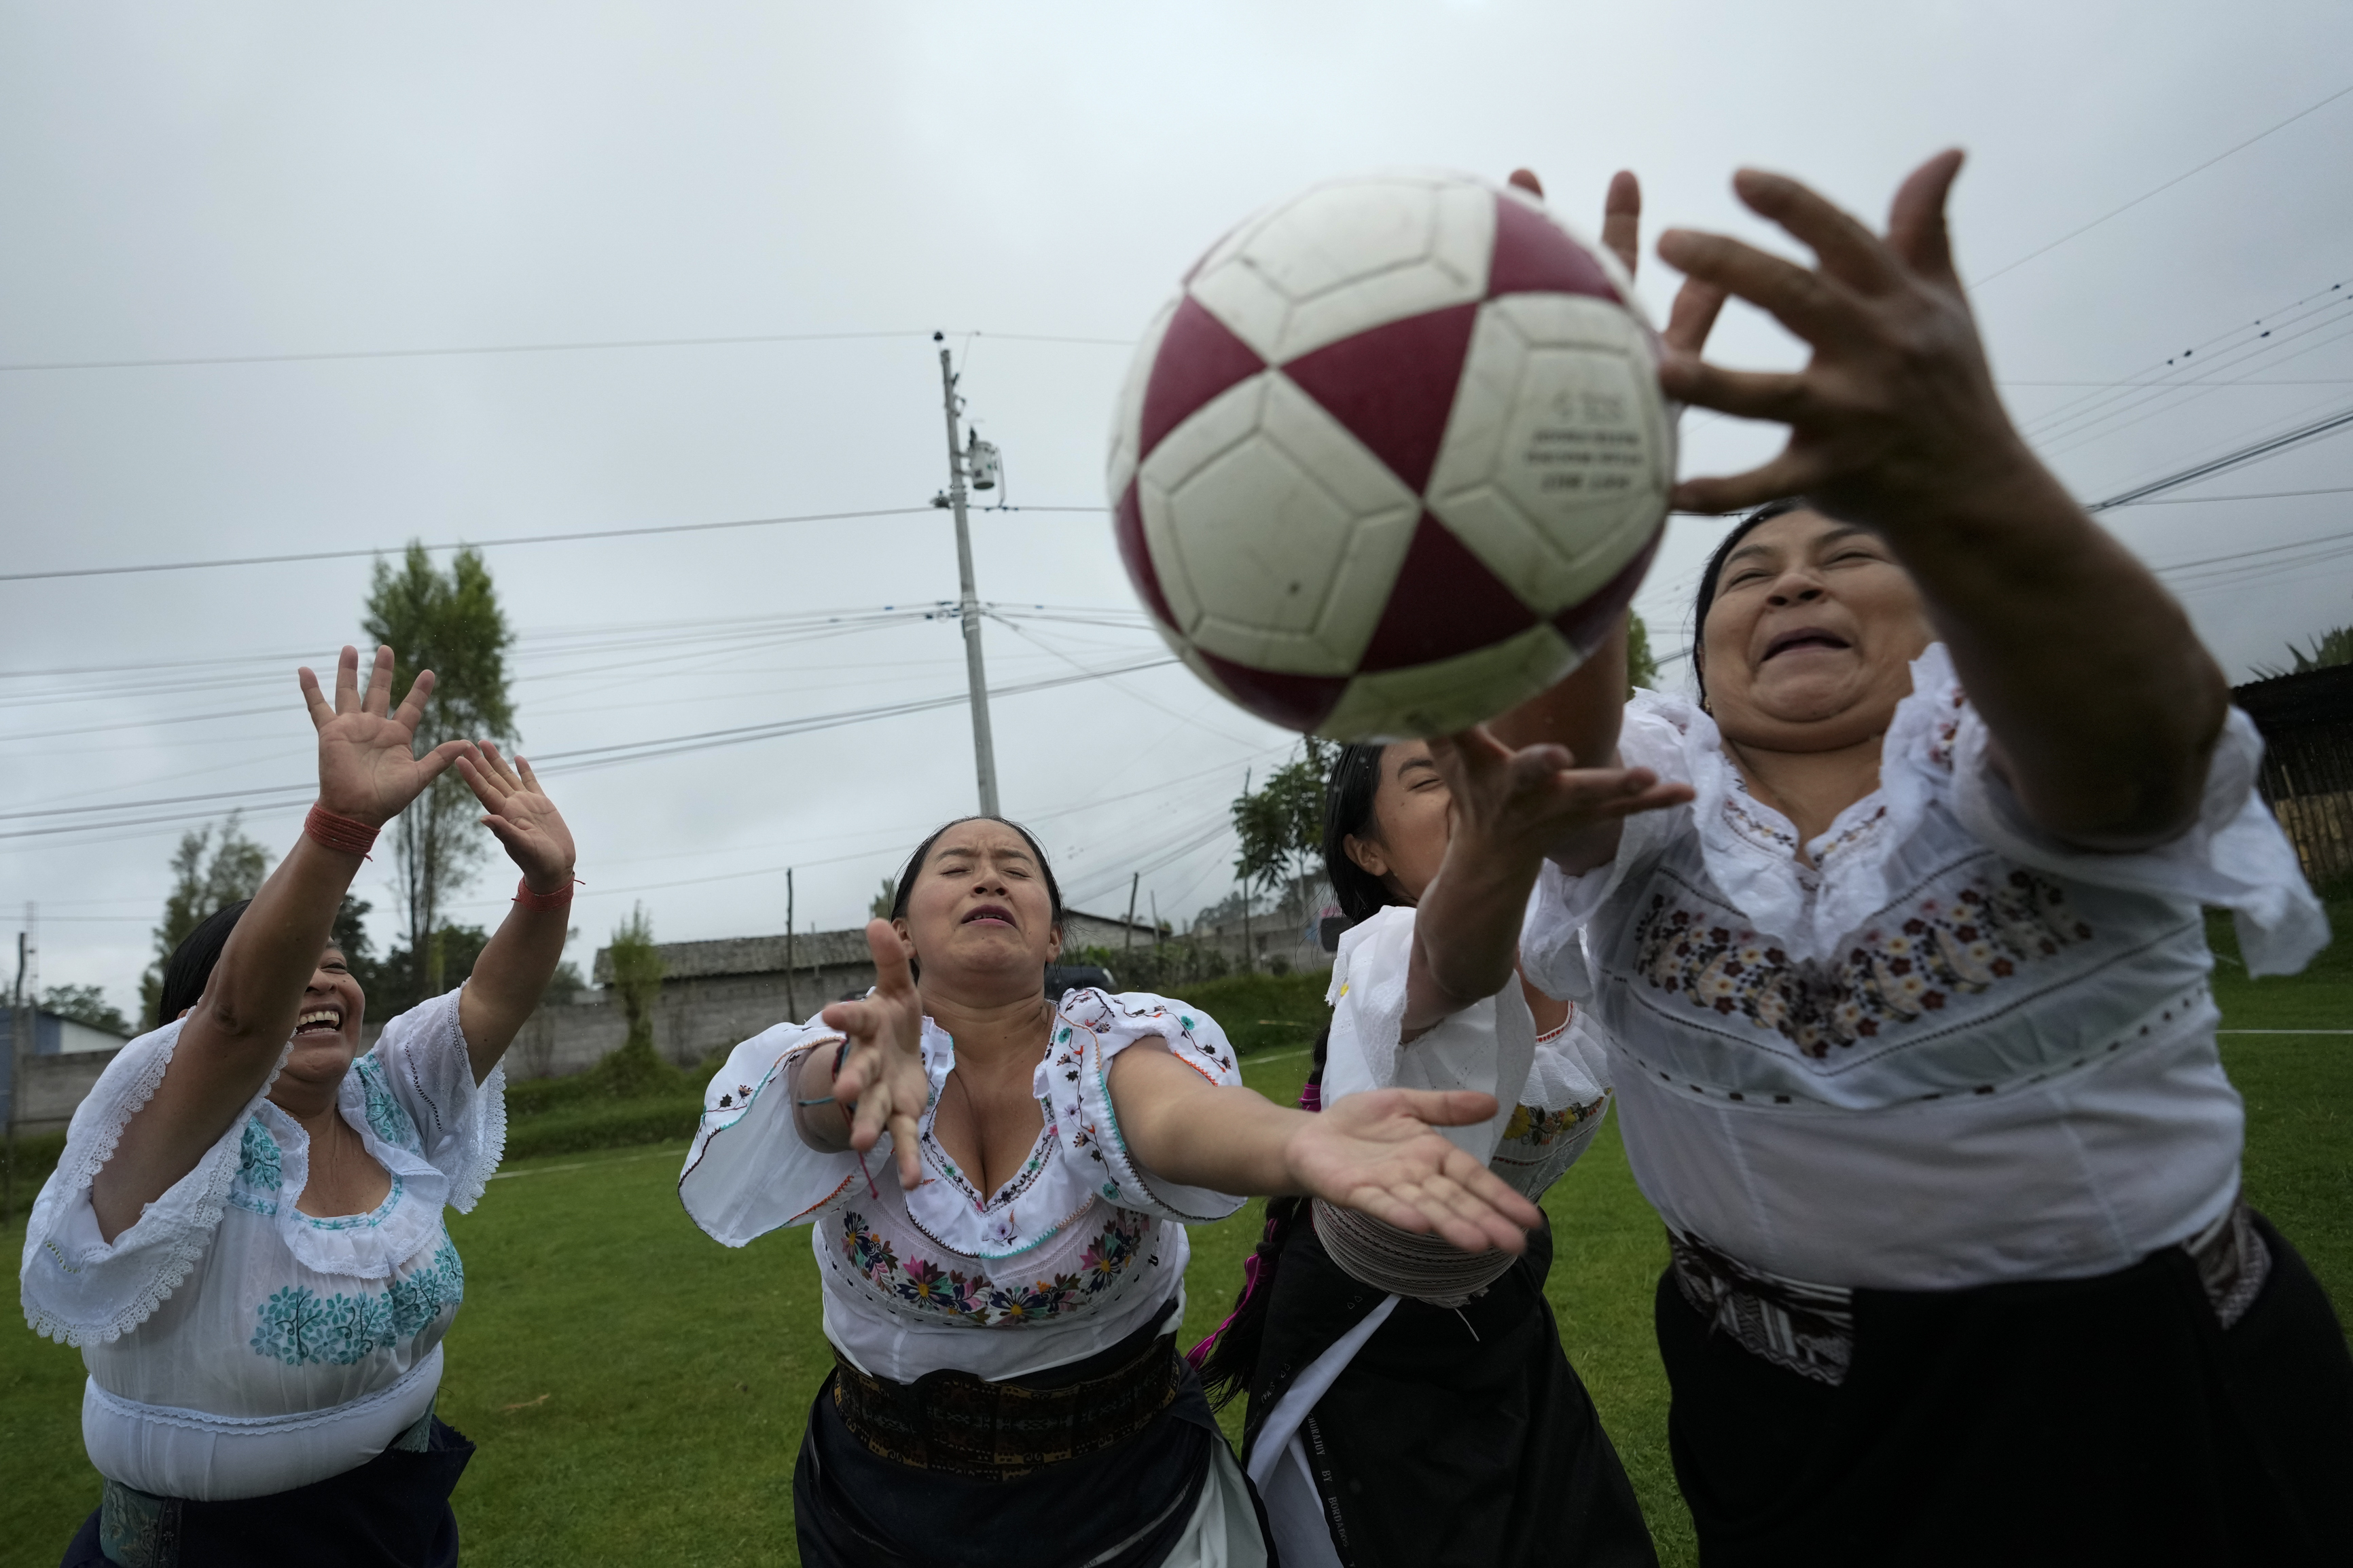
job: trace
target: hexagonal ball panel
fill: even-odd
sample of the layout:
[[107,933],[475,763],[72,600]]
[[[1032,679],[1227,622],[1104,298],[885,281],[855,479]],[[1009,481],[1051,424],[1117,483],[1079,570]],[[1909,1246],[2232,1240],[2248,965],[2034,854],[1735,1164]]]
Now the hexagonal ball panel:
[[1325,737],[1344,741],[1420,738],[1454,732],[1493,717],[1537,695],[1567,675],[1581,661],[1577,651],[1549,626],[1541,624],[1504,641],[1467,654],[1409,668],[1357,676],[1316,732]]

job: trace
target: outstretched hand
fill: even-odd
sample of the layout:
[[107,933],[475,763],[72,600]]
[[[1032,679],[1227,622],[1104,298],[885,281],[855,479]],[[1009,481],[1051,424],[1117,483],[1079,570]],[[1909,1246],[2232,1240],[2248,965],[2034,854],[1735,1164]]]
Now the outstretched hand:
[[377,826],[397,816],[467,749],[468,742],[448,741],[420,757],[414,754],[415,732],[436,679],[430,670],[420,671],[396,710],[389,708],[395,654],[389,646],[378,647],[364,695],[358,687],[358,651],[348,645],[342,651],[337,664],[334,701],[329,704],[312,670],[303,666],[298,679],[319,738],[319,805],[332,813]]
[[930,1085],[920,1051],[923,1009],[903,944],[891,923],[879,918],[869,922],[866,934],[878,977],[874,993],[861,1001],[832,1003],[819,1015],[826,1025],[848,1037],[849,1049],[833,1080],[833,1100],[850,1121],[850,1146],[861,1154],[872,1149],[885,1130],[891,1133],[902,1188],[912,1191],[921,1180],[918,1120],[929,1104]]
[[[1661,342],[1670,355],[1696,356],[1701,353],[1728,295],[1724,288],[1695,277],[1688,277],[1673,300]],[[1631,171],[1620,170],[1613,175],[1605,193],[1600,237],[1603,247],[1621,266],[1630,280],[1639,272],[1642,197],[1639,179]],[[1545,194],[1539,178],[1524,167],[1512,172],[1507,183],[1541,199]]]
[[534,893],[553,894],[572,884],[575,856],[574,840],[560,813],[543,791],[528,761],[518,757],[511,767],[493,742],[466,746],[454,763],[487,812],[480,822],[501,840]]
[[1540,1211],[1479,1162],[1432,1128],[1483,1121],[1496,1113],[1493,1097],[1469,1091],[1437,1091],[1389,1089],[1345,1096],[1304,1123],[1289,1140],[1288,1161],[1296,1186],[1332,1204],[1359,1210],[1411,1233],[1436,1233],[1463,1251],[1525,1251],[1526,1230],[1542,1222]]
[[1788,374],[1736,372],[1712,365],[1679,344],[1661,374],[1669,395],[1731,415],[1785,423],[1791,431],[1785,449],[1767,464],[1739,475],[1684,481],[1672,498],[1677,509],[1721,513],[1800,493],[1831,514],[1886,528],[1928,519],[2007,489],[2038,468],[2000,405],[1974,321],[1952,258],[1944,205],[1963,157],[1957,150],[1939,153],[1915,171],[1896,192],[1883,237],[1797,180],[1752,169],[1737,173],[1733,186],[1741,202],[1812,248],[1817,259],[1810,269],[1725,236],[1671,229],[1659,240],[1658,254],[1694,280],[1729,292],[1767,310],[1814,350],[1806,369]]
[[1580,834],[1639,813],[1677,805],[1694,798],[1689,785],[1663,781],[1643,768],[1580,768],[1567,747],[1542,743],[1514,751],[1482,724],[1454,735],[1434,738],[1429,742],[1431,757],[1449,785],[1452,816],[1448,858],[1489,857],[1504,862],[1531,862],[1555,853]]

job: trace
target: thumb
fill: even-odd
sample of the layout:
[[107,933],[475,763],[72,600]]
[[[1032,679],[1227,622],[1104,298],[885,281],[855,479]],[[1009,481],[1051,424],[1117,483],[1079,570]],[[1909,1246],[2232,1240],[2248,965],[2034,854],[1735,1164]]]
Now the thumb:
[[1432,1127],[1476,1124],[1495,1116],[1499,1103],[1493,1095],[1467,1090],[1398,1090],[1390,1091],[1398,1097],[1396,1109]]

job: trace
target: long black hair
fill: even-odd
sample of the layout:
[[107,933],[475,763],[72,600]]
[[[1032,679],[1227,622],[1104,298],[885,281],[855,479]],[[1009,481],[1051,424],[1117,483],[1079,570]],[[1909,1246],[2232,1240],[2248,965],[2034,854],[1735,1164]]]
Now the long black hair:
[[[944,822],[918,845],[902,867],[897,879],[888,918],[894,922],[906,917],[913,888],[939,838],[952,828],[972,821],[990,821],[1010,828],[1022,838],[1037,862],[1050,899],[1052,924],[1063,923],[1064,908],[1059,884],[1050,865],[1037,839],[1025,826],[1001,816],[976,814]],[[914,977],[920,979],[920,963],[910,958],[910,971]]]
[[[1404,902],[1384,881],[1357,864],[1346,852],[1346,839],[1371,836],[1385,748],[1381,743],[1353,743],[1344,747],[1326,782],[1323,844],[1325,873],[1344,916],[1353,924],[1362,922],[1385,907]],[[1262,1235],[1248,1265],[1244,1295],[1225,1324],[1213,1335],[1214,1344],[1198,1366],[1204,1384],[1219,1408],[1253,1384],[1282,1253],[1296,1225],[1307,1211],[1306,1198],[1282,1195],[1268,1200]],[[1302,1109],[1319,1110],[1330,1033],[1328,1022],[1314,1040],[1311,1069],[1301,1095]]]
[[1795,511],[1809,510],[1811,504],[1805,497],[1789,497],[1771,501],[1745,515],[1716,546],[1703,569],[1696,592],[1693,615],[1692,663],[1703,709],[1706,703],[1704,657],[1704,625],[1717,592],[1721,573],[1730,554],[1748,534],[1763,523]]
[[162,1027],[198,1003],[231,932],[251,901],[244,899],[221,909],[199,922],[173,952],[164,968],[153,1027]]

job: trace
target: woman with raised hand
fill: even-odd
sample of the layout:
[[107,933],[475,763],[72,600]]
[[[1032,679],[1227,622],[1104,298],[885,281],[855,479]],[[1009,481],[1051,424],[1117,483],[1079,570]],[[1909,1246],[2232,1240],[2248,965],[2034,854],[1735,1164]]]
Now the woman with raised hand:
[[[2252,973],[2293,973],[2328,939],[2295,855],[2253,790],[2261,742],[2176,602],[2073,501],[2011,427],[1993,386],[1949,249],[1943,205],[1961,158],[1944,153],[1905,182],[1882,237],[1791,179],[1744,171],[1737,195],[1815,252],[1810,268],[1723,237],[1669,232],[1658,252],[1694,280],[1758,304],[1812,347],[1811,363],[1792,374],[1740,374],[1671,353],[1662,383],[1690,404],[1789,425],[1788,448],[1757,471],[1681,485],[1675,504],[1705,512],[1757,506],[1707,563],[1695,605],[1699,702],[1639,693],[1615,742],[1620,758],[1694,794],[1689,808],[1600,822],[1565,814],[1548,857],[1487,855],[1482,874],[1541,879],[1517,957],[1550,994],[1587,998],[1611,1039],[1620,1124],[1637,1181],[1669,1226],[1672,1260],[1655,1298],[1676,1470],[1709,1563],[2194,1562],[2272,1564],[2340,1561],[2353,1532],[2353,1365],[2329,1301],[2298,1255],[2241,1194],[2242,1105],[2220,1065],[2202,905],[2230,908]],[[1438,748],[1461,810],[1483,811],[1535,756],[1502,744],[1557,741],[1607,757],[1617,719],[1566,694]],[[1451,989],[1476,989],[1513,963],[1511,942],[1460,943],[1433,923],[1429,963]]]
[[681,1201],[702,1229],[733,1247],[785,1226],[812,1224],[835,1366],[813,1405],[794,1480],[801,1561],[815,1565],[1064,1561],[1119,1568],[1266,1563],[1251,1497],[1173,1339],[1182,1316],[1187,1222],[1224,1218],[1250,1193],[1311,1193],[1472,1251],[1520,1251],[1539,1212],[1431,1127],[1481,1121],[1496,1110],[1486,1094],[1385,1091],[1321,1117],[1277,1107],[1241,1087],[1235,1056],[1215,1020],[1170,998],[1081,989],[1052,1004],[1043,994],[1043,967],[1061,951],[1061,901],[1050,866],[1026,830],[995,816],[953,821],[919,845],[900,876],[892,918],[867,928],[879,983],[868,999],[832,1005],[808,1025],[784,1024],[740,1046],[713,1081],[681,1184]]
[[[459,740],[416,757],[413,735],[434,681],[421,671],[398,710],[388,711],[394,651],[379,648],[364,696],[349,647],[343,648],[331,705],[306,668],[300,679],[318,735],[320,794],[301,837],[251,900],[208,918],[171,955],[155,1029],[122,1048],[75,1114],[60,1162],[35,1204],[20,1276],[33,1329],[81,1348],[90,1371],[82,1423],[104,1497],[66,1554],[66,1568],[311,1562],[417,1568],[459,1561],[449,1496],[473,1447],[433,1415],[445,1335],[463,1295],[463,1272],[441,1210],[470,1210],[501,1157],[505,1123],[499,1058],[539,998],[565,945],[575,858],[570,833],[525,763]],[[515,902],[463,986],[395,1017],[365,1055],[358,1048],[365,1000],[330,934],[338,910],[378,830],[454,763],[486,810],[483,820],[523,872]]]

